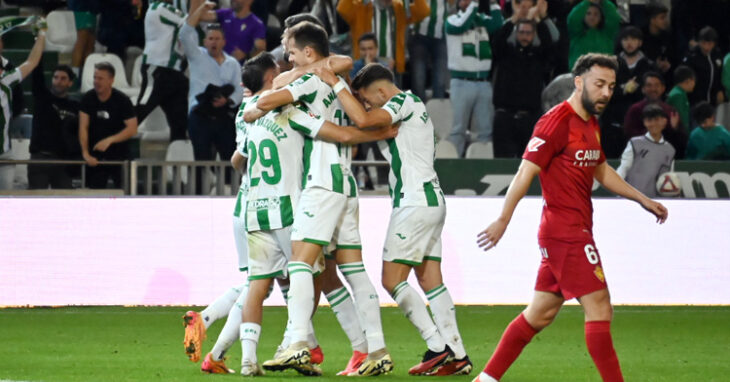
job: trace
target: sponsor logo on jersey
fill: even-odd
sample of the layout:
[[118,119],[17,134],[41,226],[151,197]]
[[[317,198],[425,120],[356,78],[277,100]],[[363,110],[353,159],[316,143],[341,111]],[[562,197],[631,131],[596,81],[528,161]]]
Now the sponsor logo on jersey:
[[396,233],[396,236],[402,240],[405,240],[406,238],[406,236],[405,236],[400,233]]
[[307,211],[304,211],[303,214],[310,218],[314,217],[314,214],[311,213]]
[[542,146],[545,142],[546,141],[538,137],[534,137],[529,141],[528,146],[528,152],[537,152],[540,146]]
[[601,150],[590,149],[592,150],[577,150],[575,153],[575,160],[573,163],[574,166],[583,167],[587,167],[596,166],[597,162],[600,158],[601,154]]
[[248,202],[248,210],[266,210],[275,209],[280,206],[280,202],[279,198],[262,198],[264,199],[250,200]]

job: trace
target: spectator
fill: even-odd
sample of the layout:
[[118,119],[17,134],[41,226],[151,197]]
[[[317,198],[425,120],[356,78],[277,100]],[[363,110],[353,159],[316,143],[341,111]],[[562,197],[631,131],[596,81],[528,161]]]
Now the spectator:
[[459,9],[458,13],[447,18],[445,32],[447,36],[448,64],[451,76],[450,97],[454,113],[453,129],[447,139],[455,145],[460,156],[464,155],[467,141],[466,133],[472,120],[476,123],[477,141],[486,142],[492,139],[494,108],[492,98],[492,85],[489,81],[490,72],[492,65],[492,51],[490,43],[490,34],[496,34],[504,21],[498,4],[492,4],[490,16],[478,11],[478,2],[469,0],[459,0],[458,5]]
[[[12,97],[13,102],[11,104],[12,112],[13,116],[17,116],[23,113],[25,107],[23,94],[23,90],[19,83],[11,87]],[[10,72],[15,69],[15,65],[8,59],[2,55],[4,48],[4,44],[2,39],[2,35],[0,35],[0,68],[4,71]]]
[[75,27],[77,32],[77,38],[72,53],[72,69],[77,77],[79,75],[81,67],[85,61],[87,56],[94,52],[95,44],[95,32],[97,19],[96,18],[98,11],[98,3],[94,0],[68,0],[68,8],[74,12]]
[[643,29],[644,40],[643,41],[642,50],[647,57],[654,62],[656,66],[667,79],[671,76],[671,69],[677,64],[677,58],[675,53],[671,34],[669,31],[669,19],[668,15],[669,11],[667,7],[661,4],[655,3],[650,3],[646,7],[649,22]]
[[612,54],[614,51],[614,41],[619,29],[620,17],[614,4],[608,0],[584,0],[576,6],[575,6],[568,16],[568,29],[570,40],[569,67],[572,68],[576,60],[582,55],[588,53],[599,53]]
[[379,63],[391,69],[390,63],[386,60],[377,56],[378,50],[377,40],[374,34],[370,33],[365,33],[359,38],[358,43],[361,58],[353,62],[353,68],[350,73],[350,76],[354,78],[357,72],[369,63]]
[[211,149],[214,145],[221,158],[226,160],[231,157],[235,148],[235,129],[234,120],[236,107],[241,103],[243,95],[240,77],[240,66],[237,60],[224,52],[225,39],[222,30],[215,23],[208,26],[204,41],[204,47],[199,47],[196,29],[202,15],[215,4],[209,2],[202,5],[190,15],[180,31],[181,42],[190,65],[190,76],[191,80],[189,96],[189,132],[196,160],[215,160],[215,154]]
[[690,135],[689,142],[687,148],[686,158],[692,160],[725,160],[730,159],[730,134],[726,128],[715,123],[715,108],[709,103],[705,101],[701,101],[693,108],[693,115],[700,128],[695,128]]
[[444,33],[444,24],[449,13],[447,8],[452,8],[457,0],[432,0],[431,4],[430,15],[414,26],[414,30],[409,40],[411,82],[412,92],[422,99],[426,100],[426,89],[427,67],[431,65],[431,85],[433,98],[445,98],[446,74],[448,69],[447,60],[446,43]]
[[[53,160],[76,159],[79,153],[78,136],[78,114],[80,106],[78,101],[69,98],[68,92],[76,78],[70,66],[60,65],[54,69],[50,91],[46,86],[41,63],[32,73],[32,93],[34,101],[34,108],[30,146],[31,160]],[[56,189],[71,189],[71,179],[68,166],[58,165],[37,165],[29,164],[28,170],[29,189],[46,189],[50,187]]]
[[495,119],[494,124],[494,149],[495,157],[521,157],[525,147],[531,136],[534,126],[541,114],[541,94],[545,86],[545,63],[552,47],[552,42],[547,26],[543,23],[536,24],[534,20],[520,19],[515,25],[510,18],[501,28],[494,42],[495,63],[494,94]]
[[658,104],[669,118],[668,128],[663,131],[663,135],[668,142],[676,149],[675,159],[683,159],[687,141],[687,134],[681,124],[681,120],[678,112],[670,105],[662,101],[662,97],[666,89],[664,80],[659,72],[650,71],[643,76],[642,83],[642,92],[645,98],[631,106],[626,114],[624,121],[624,132],[626,140],[638,136],[642,136],[647,132],[643,122],[642,113],[645,107],[650,104]]
[[550,38],[553,44],[557,44],[560,38],[560,34],[559,30],[553,21],[548,16],[548,4],[547,0],[516,0],[511,2],[513,10],[510,20],[513,25],[516,25],[519,20],[524,19],[532,20],[538,23],[543,23],[548,29]]
[[684,59],[684,64],[690,67],[694,70],[696,77],[696,84],[694,90],[688,94],[691,106],[701,101],[706,101],[714,104],[718,104],[724,102],[720,78],[722,62],[722,57],[719,51],[716,47],[718,36],[714,28],[710,27],[705,27],[700,30],[698,37],[699,42]]
[[100,62],[95,65],[94,76],[94,88],[85,93],[81,101],[79,117],[79,139],[82,155],[89,167],[86,172],[86,185],[93,189],[102,189],[107,187],[107,183],[111,178],[115,188],[122,188],[122,168],[113,165],[99,166],[100,161],[122,161],[131,159],[129,141],[137,132],[137,120],[131,100],[123,93],[112,87],[115,75],[115,68],[109,62]]
[[[12,117],[12,110],[10,106],[12,98],[7,89],[19,83],[31,73],[40,62],[45,44],[45,30],[41,30],[25,62],[16,68],[11,70],[6,70],[0,67],[0,84],[5,91],[0,91],[0,160],[4,160],[11,159],[9,132],[9,123]],[[0,190],[11,189],[13,185],[15,169],[15,165],[0,165]]]
[[543,113],[545,113],[555,106],[566,100],[575,89],[574,80],[572,73],[564,73],[556,77],[546,86],[541,95],[542,109]]
[[189,79],[184,75],[184,58],[182,47],[178,41],[178,34],[185,17],[184,11],[170,3],[171,0],[152,1],[145,16],[145,45],[141,70],[142,78],[141,88],[136,107],[136,113],[140,123],[155,109],[159,106],[165,114],[167,122],[170,128],[170,141],[186,139]]
[[696,81],[696,76],[693,69],[684,65],[680,65],[674,72],[673,76],[676,84],[670,91],[667,98],[667,103],[673,107],[678,111],[682,125],[686,134],[688,134],[691,127],[690,104],[688,94],[692,93],[695,87]]
[[144,31],[144,17],[142,0],[106,0],[100,3],[98,37],[98,41],[107,47],[107,52],[115,54],[125,61],[126,59],[126,49],[131,46],[144,47],[145,40]]
[[605,155],[609,158],[616,158],[621,155],[621,151],[626,143],[622,126],[625,118],[626,113],[630,106],[642,99],[639,84],[645,73],[655,69],[653,65],[641,50],[643,38],[641,30],[634,26],[628,26],[621,30],[619,40],[622,48],[617,58],[619,66],[616,76],[616,87],[612,98],[600,118],[601,126],[601,141]]
[[722,85],[725,89],[725,99],[730,101],[730,52],[728,52],[722,62]]
[[330,47],[330,53],[352,56],[352,42],[348,24],[337,12],[337,4],[338,0],[315,0],[312,6],[311,14],[318,18],[329,37]]
[[251,12],[251,6],[254,0],[231,0],[231,8],[216,10],[217,18],[222,28],[226,43],[224,51],[235,58],[239,63],[243,63],[246,59],[266,50],[266,26],[263,21]]
[[671,144],[664,139],[662,133],[667,126],[668,117],[663,108],[657,104],[648,104],[642,111],[642,120],[647,133],[630,139],[621,157],[621,162],[617,170],[618,174],[634,187],[649,197],[657,197],[656,182],[661,174],[671,171],[676,150]]
[[390,59],[394,62],[397,82],[400,83],[406,67],[405,50],[406,29],[409,24],[417,23],[429,15],[430,8],[426,0],[414,0],[407,13],[402,0],[374,0],[367,2],[360,0],[340,0],[337,6],[337,11],[349,25],[353,43],[353,59],[359,59],[359,47],[356,42],[362,34],[369,32],[375,33],[378,43],[378,56]]

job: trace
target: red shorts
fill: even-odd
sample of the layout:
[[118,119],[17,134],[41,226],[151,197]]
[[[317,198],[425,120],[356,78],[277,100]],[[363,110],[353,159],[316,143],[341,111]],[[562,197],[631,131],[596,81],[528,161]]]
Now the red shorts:
[[535,290],[560,294],[567,300],[585,295],[603,289],[607,288],[605,277],[598,252],[592,239],[570,242],[540,238],[539,242],[542,259],[535,286]]

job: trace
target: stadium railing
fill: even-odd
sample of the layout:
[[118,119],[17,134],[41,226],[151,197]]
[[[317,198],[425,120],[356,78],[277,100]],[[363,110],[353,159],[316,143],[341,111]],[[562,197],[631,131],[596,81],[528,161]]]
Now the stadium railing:
[[[99,166],[119,166],[122,173],[122,190],[124,194],[133,196],[142,195],[150,196],[165,195],[213,195],[217,196],[236,195],[240,186],[240,174],[234,170],[231,164],[226,161],[174,161],[152,160],[134,160],[132,161],[100,161]],[[86,183],[86,174],[87,166],[85,161],[77,160],[0,160],[0,165],[57,165],[80,166],[80,187],[84,190]],[[388,166],[387,161],[353,161],[352,166]],[[5,190],[1,194],[23,194],[23,190]]]

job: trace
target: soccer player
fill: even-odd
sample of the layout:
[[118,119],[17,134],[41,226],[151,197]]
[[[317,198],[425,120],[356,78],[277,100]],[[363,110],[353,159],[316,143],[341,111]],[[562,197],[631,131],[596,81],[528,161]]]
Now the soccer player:
[[[473,367],[466,353],[457,325],[453,301],[442,280],[441,265],[441,236],[446,214],[445,201],[434,166],[434,128],[423,102],[410,92],[404,92],[395,86],[392,72],[381,64],[371,63],[360,70],[353,80],[352,87],[373,109],[368,113],[350,92],[344,91],[344,84],[328,69],[320,69],[315,72],[324,81],[338,90],[337,95],[346,112],[360,128],[387,126],[399,123],[400,129],[397,137],[379,142],[379,148],[390,164],[391,170],[389,178],[393,206],[383,254],[383,286],[391,295],[406,316],[419,331],[428,348],[421,363],[408,370],[411,375],[440,375],[469,374]],[[430,317],[424,303],[407,281],[411,269],[417,274],[420,286],[429,300],[434,321]]]
[[667,219],[668,211],[663,205],[650,199],[626,183],[607,163],[600,144],[600,129],[596,117],[604,110],[615,88],[617,64],[615,57],[598,54],[586,54],[579,58],[573,68],[575,90],[567,100],[548,111],[537,123],[523,155],[523,160],[507,192],[501,215],[478,235],[478,245],[486,251],[496,246],[504,233],[518,202],[525,194],[534,176],[538,175],[543,192],[544,204],[538,239],[542,259],[537,278],[533,300],[521,314],[509,324],[484,370],[475,378],[475,382],[498,381],[534,336],[553,321],[565,300],[577,298],[585,312],[585,337],[588,350],[604,381],[624,381],[613,345],[610,330],[612,308],[600,257],[592,236],[592,213],[591,190],[594,179],[612,192],[637,202],[661,223]]
[[[306,159],[305,186],[295,216],[292,232],[293,255],[288,267],[290,275],[289,313],[291,321],[292,345],[271,362],[281,365],[297,362],[308,363],[310,355],[305,343],[305,329],[314,307],[314,290],[312,274],[312,265],[322,249],[332,243],[336,245],[335,257],[339,268],[352,288],[355,301],[368,344],[368,357],[354,374],[361,375],[377,375],[392,371],[392,361],[386,348],[382,330],[378,295],[368,277],[363,264],[358,226],[358,207],[356,182],[350,171],[351,149],[349,145],[338,145],[315,139]],[[315,75],[307,74],[284,88],[262,97],[257,102],[258,112],[267,111],[300,100],[315,114],[328,121],[334,121],[340,126],[349,124],[346,114],[341,108],[333,90]],[[324,29],[309,22],[303,22],[287,30],[287,43],[290,61],[297,66],[304,66],[322,60],[329,55],[328,37]]]

